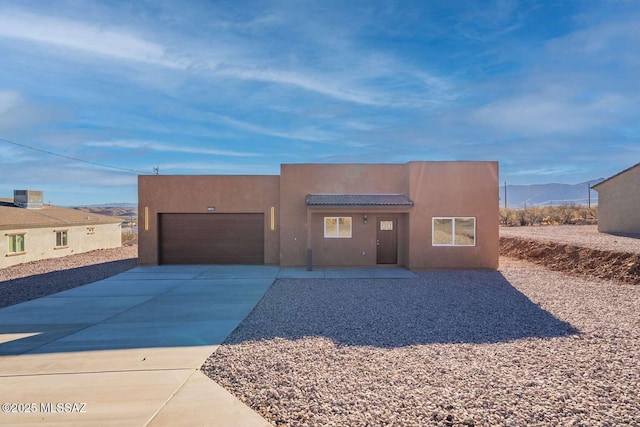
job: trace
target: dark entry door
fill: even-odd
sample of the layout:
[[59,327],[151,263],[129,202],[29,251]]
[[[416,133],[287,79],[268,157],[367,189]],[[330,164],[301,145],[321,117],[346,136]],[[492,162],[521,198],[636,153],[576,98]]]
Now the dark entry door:
[[389,217],[385,218],[378,218],[377,223],[377,264],[397,264],[397,219],[394,217]]

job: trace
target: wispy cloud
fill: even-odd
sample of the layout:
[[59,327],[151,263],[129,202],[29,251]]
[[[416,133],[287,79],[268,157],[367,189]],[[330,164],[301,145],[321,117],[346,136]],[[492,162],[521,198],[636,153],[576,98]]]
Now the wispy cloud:
[[62,113],[46,106],[38,105],[28,101],[19,91],[11,90],[0,90],[0,132],[14,130],[34,128],[38,124],[60,117]]
[[175,58],[169,58],[164,47],[159,44],[145,40],[128,31],[105,27],[101,25],[85,23],[61,18],[46,17],[29,13],[10,10],[3,10],[0,14],[0,37],[27,41],[109,57],[118,59],[135,61],[160,65],[172,68],[184,68],[187,64]]
[[96,147],[121,148],[128,149],[143,149],[168,153],[183,153],[203,155],[239,157],[251,157],[260,156],[261,154],[257,153],[218,149],[212,148],[197,147],[182,145],[178,143],[174,144],[170,144],[150,141],[122,140],[115,140],[113,141],[99,141],[87,142],[85,146]]
[[251,123],[215,113],[210,113],[210,117],[218,121],[238,129],[252,133],[292,140],[301,141],[320,142],[333,140],[337,137],[335,133],[325,131],[318,129],[310,128],[301,130],[283,131],[272,129],[264,126],[256,125]]
[[596,129],[611,123],[632,104],[629,100],[618,94],[605,94],[597,96],[592,99],[584,99],[579,96],[571,97],[556,92],[552,93],[523,94],[519,96],[498,101],[482,107],[471,114],[471,120],[477,123],[509,132],[518,134],[533,135],[567,133],[578,134],[590,130]]
[[[341,101],[370,106],[388,106],[413,107],[432,104],[443,96],[450,88],[450,83],[445,79],[403,66],[394,58],[376,55],[376,62],[372,63],[364,58],[360,58],[364,63],[356,68],[349,67],[341,71],[330,63],[330,68],[284,67],[280,63],[269,58],[263,58],[248,42],[235,39],[234,44],[223,49],[223,54],[210,48],[203,50],[186,49],[175,39],[175,45],[170,46],[146,38],[129,29],[50,16],[43,16],[16,10],[3,10],[0,14],[0,37],[40,44],[106,58],[153,65],[210,78],[225,78],[245,81],[269,83],[287,86]],[[394,93],[400,86],[411,86],[401,98]],[[380,83],[387,79],[392,87],[386,88]],[[340,58],[349,56],[349,52],[341,52]],[[273,16],[265,22],[274,21]]]
[[195,173],[222,174],[279,174],[279,164],[256,164],[252,163],[248,164],[238,163],[218,163],[188,162],[182,163],[163,163],[159,165],[160,173],[179,171],[182,173],[188,172]]
[[554,166],[541,168],[525,169],[519,169],[511,171],[509,175],[518,176],[529,176],[533,175],[537,176],[541,175],[545,176],[556,175],[566,175],[570,173],[574,173],[581,170],[579,168],[574,166],[568,165],[562,166]]

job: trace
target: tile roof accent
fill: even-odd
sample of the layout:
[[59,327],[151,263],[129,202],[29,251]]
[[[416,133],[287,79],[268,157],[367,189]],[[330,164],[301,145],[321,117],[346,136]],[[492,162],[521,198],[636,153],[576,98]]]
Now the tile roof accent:
[[47,227],[58,227],[80,225],[91,225],[121,223],[121,219],[108,216],[85,212],[80,210],[49,205],[45,205],[40,209],[29,209],[18,207],[13,205],[13,199],[0,199],[0,230],[25,229]]
[[415,204],[409,198],[401,194],[307,194],[306,201],[307,206],[318,206],[322,207],[341,206],[372,206],[411,207]]

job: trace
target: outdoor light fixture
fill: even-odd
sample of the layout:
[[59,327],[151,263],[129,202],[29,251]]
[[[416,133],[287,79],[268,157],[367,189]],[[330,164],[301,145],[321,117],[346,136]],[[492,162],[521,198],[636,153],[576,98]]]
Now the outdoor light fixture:
[[271,207],[270,210],[270,228],[272,231],[275,230],[275,207]]
[[366,224],[368,223],[368,217],[365,213],[365,215],[363,215],[363,223]]
[[207,211],[215,211],[215,207],[213,206],[208,206],[207,209]]

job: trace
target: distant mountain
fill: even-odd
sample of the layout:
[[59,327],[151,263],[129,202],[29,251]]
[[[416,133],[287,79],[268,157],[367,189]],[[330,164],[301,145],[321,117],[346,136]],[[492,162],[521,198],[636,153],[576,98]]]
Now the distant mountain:
[[[554,183],[546,184],[524,185],[507,185],[506,199],[508,208],[524,208],[525,206],[555,206],[565,204],[584,205],[588,205],[590,196],[590,201],[592,205],[597,205],[598,199],[598,194],[596,191],[588,188],[604,180],[604,178],[600,178],[592,181],[575,184],[560,184]],[[504,185],[500,187],[500,207],[504,207],[505,201]]]
[[123,218],[127,220],[132,218],[137,217],[137,205],[128,203],[122,203],[120,204],[111,204],[97,205],[78,207],[74,207],[74,209],[86,212],[109,216],[114,216]]
[[135,203],[116,202],[114,203],[97,204],[78,206],[73,206],[76,208],[137,208],[139,204]]

